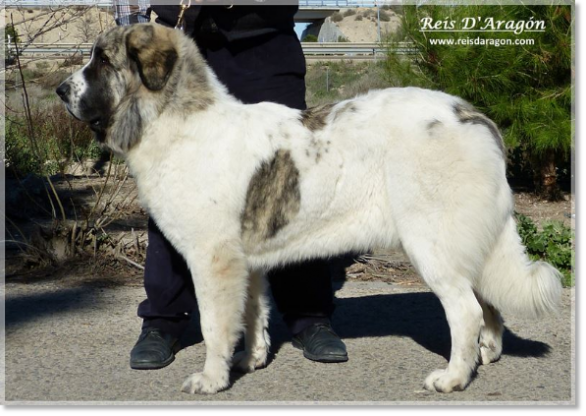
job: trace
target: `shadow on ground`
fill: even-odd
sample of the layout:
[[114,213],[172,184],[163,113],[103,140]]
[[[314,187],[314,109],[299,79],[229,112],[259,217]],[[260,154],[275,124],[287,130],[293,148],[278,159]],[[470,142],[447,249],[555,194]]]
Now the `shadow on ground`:
[[[344,339],[367,337],[384,337],[388,336],[409,337],[429,351],[442,356],[447,360],[450,354],[450,333],[440,301],[431,292],[411,292],[336,299],[336,312],[334,313],[333,324],[338,334]],[[26,295],[14,297],[6,296],[6,326],[7,330],[45,315],[74,313],[91,305],[94,297],[92,292],[100,289],[99,285],[92,284],[41,294]],[[521,338],[507,329],[504,335],[504,354],[526,357],[542,357],[550,352],[550,347],[545,343]],[[269,330],[272,338],[270,362],[283,344],[290,341],[290,335],[280,316],[273,308]],[[189,330],[182,339],[182,345],[186,347],[202,342],[202,338],[199,328],[199,315],[194,313]]]
[[95,301],[94,291],[100,291],[104,287],[112,287],[113,283],[108,279],[98,279],[90,282],[82,282],[76,287],[71,287],[65,288],[55,291],[48,291],[44,293],[37,293],[15,296],[10,296],[9,290],[7,290],[5,302],[5,325],[7,330],[47,315],[54,315],[72,313],[91,307]]
[[[395,336],[410,338],[429,351],[449,360],[451,344],[449,329],[441,303],[432,292],[417,292],[386,295],[376,295],[336,299],[336,310],[333,317],[333,326],[342,339]],[[551,351],[550,346],[542,342],[521,338],[505,327],[503,342],[503,354],[524,357],[543,357]],[[273,305],[270,324],[271,346],[270,363],[283,344],[290,342],[291,335]],[[189,331],[183,339],[183,345],[187,347],[203,341],[198,327],[199,316],[195,315],[192,320]],[[242,342],[236,350],[242,350]]]

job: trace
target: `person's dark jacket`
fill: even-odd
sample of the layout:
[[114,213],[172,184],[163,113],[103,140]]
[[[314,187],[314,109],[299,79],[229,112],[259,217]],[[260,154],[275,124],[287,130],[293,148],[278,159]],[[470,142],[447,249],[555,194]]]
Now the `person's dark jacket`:
[[[184,29],[187,34],[196,34],[195,38],[202,35],[220,35],[228,42],[250,39],[255,37],[278,33],[294,33],[294,17],[299,7],[291,4],[283,6],[236,6],[229,8],[225,6],[193,6],[187,9],[184,15]],[[155,22],[171,27],[176,25],[180,8],[179,6],[152,6],[151,9],[159,16]]]

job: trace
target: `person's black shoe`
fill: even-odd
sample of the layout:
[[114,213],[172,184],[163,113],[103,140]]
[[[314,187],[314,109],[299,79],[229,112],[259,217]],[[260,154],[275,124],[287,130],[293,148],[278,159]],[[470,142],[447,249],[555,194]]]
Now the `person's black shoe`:
[[141,333],[137,342],[133,348],[130,355],[130,366],[132,369],[149,370],[164,368],[173,362],[175,358],[175,354],[179,351],[180,347],[179,340],[157,328],[144,328]]
[[303,350],[303,356],[311,360],[326,363],[344,362],[348,360],[348,357],[345,345],[337,334],[333,330],[329,324],[319,323],[312,325],[293,337],[292,341],[292,345],[296,348]]

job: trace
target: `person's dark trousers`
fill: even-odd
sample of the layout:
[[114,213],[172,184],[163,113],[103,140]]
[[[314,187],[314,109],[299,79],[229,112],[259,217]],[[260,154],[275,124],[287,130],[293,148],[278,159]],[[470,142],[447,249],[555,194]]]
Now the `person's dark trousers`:
[[[287,34],[268,35],[261,40],[242,40],[226,44],[213,36],[197,37],[200,50],[222,83],[227,86],[230,93],[245,103],[251,104],[266,101],[276,102],[296,109],[305,109],[305,62],[299,43],[293,30]],[[144,326],[159,328],[177,337],[181,336],[189,321],[189,314],[196,306],[191,277],[184,261],[167,240],[153,222],[149,220],[147,259],[145,270],[145,287],[148,299],[139,305],[138,315],[144,319]],[[316,322],[328,322],[333,310],[333,290],[327,260],[315,260],[273,271],[269,275],[271,287],[276,304],[290,330],[294,335]]]

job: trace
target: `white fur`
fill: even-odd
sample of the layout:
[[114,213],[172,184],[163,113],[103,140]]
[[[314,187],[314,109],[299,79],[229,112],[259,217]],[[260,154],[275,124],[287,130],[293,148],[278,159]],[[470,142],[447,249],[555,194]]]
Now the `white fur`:
[[84,76],[84,71],[90,64],[91,58],[81,69],[72,74],[69,79],[70,92],[68,97],[69,101],[67,107],[72,114],[77,117],[79,112],[80,102],[81,97],[87,92],[88,86]]
[[[428,389],[446,392],[466,388],[478,361],[485,364],[499,359],[502,349],[502,320],[498,310],[535,315],[553,310],[560,297],[559,273],[549,265],[530,262],[521,246],[512,217],[514,201],[505,176],[505,161],[499,144],[485,124],[460,121],[453,108],[466,104],[458,98],[443,93],[414,88],[378,90],[334,106],[324,127],[313,132],[300,123],[300,111],[270,103],[245,105],[228,95],[210,71],[209,75],[215,92],[213,105],[189,115],[167,110],[149,119],[140,141],[125,154],[137,182],[141,200],[165,235],[186,260],[193,274],[207,354],[203,372],[190,376],[182,387],[188,393],[213,393],[228,387],[230,365],[249,372],[265,364],[269,345],[267,328],[268,308],[260,275],[272,267],[296,261],[350,252],[365,252],[375,247],[402,247],[423,279],[441,300],[450,327],[453,344],[448,368],[433,372],[424,382]],[[288,150],[299,173],[300,211],[274,236],[254,245],[242,240],[241,223],[248,187],[259,166],[280,150]],[[246,350],[232,361],[233,347],[246,326]],[[351,100],[356,111],[343,111]]]
[[[243,312],[247,271],[262,270],[293,261],[379,247],[402,247],[443,305],[452,334],[452,350],[449,368],[432,373],[425,382],[426,388],[446,392],[467,387],[480,355],[482,364],[498,360],[502,349],[502,321],[476,299],[516,313],[536,314],[553,309],[560,295],[559,275],[551,266],[531,264],[519,243],[512,217],[512,195],[506,180],[504,158],[486,126],[458,122],[451,108],[461,100],[445,94],[412,88],[371,92],[353,100],[360,111],[343,115],[313,134],[298,122],[298,111],[274,104],[243,105],[225,95],[211,108],[184,121],[166,113],[154,122],[140,144],[128,154],[128,162],[138,182],[142,199],[169,240],[185,256],[193,272],[208,354],[203,374],[193,376],[183,385],[186,392],[213,392],[228,386],[228,359],[242,326],[236,323]],[[273,238],[248,248],[240,238],[240,217],[250,179],[261,162],[270,158],[277,149],[289,149],[300,174],[301,209],[294,219]],[[264,305],[257,326],[250,322],[250,310],[246,315],[247,325],[254,328],[247,344],[247,355],[238,357],[237,365],[246,372],[265,364],[268,342],[263,345],[267,311]],[[210,257],[219,250],[241,267],[231,281],[215,276]],[[312,138],[323,145],[320,159],[307,151]],[[249,302],[259,302],[260,290],[251,292]],[[440,120],[443,124],[427,129],[431,120]],[[218,340],[218,327],[225,331]]]

